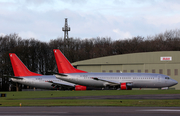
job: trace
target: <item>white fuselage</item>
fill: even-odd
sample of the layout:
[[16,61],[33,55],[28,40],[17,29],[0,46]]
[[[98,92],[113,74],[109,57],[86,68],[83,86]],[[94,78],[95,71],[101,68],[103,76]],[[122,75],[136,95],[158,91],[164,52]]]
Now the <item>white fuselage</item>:
[[[86,86],[102,87],[111,86],[116,86],[118,83],[119,85],[122,83],[127,83],[127,86],[129,86],[132,88],[156,88],[169,87],[174,85],[178,82],[165,75],[160,74],[148,73],[68,73],[70,74],[65,74],[69,76],[64,76],[56,75],[56,77],[65,81]],[[103,80],[95,80],[92,78],[96,78],[101,79]]]
[[[79,85],[87,86],[92,87],[98,87],[115,86],[119,85],[122,83],[127,83],[127,87],[128,86],[132,88],[158,88],[169,87],[174,85],[178,82],[165,75],[160,74],[146,73],[76,73],[70,74],[70,73],[65,75],[67,75],[68,76],[64,76],[56,75],[57,76],[51,75],[33,76],[29,76],[21,77],[24,79],[16,79],[12,78],[13,83],[14,82],[17,82],[22,84],[38,88],[49,89],[56,89],[58,88],[54,88],[53,83],[49,83],[49,81],[51,81],[55,83],[59,83],[58,86],[68,85],[68,86],[73,87],[78,84]],[[92,78],[96,78],[105,80],[106,81],[99,80],[95,80]],[[115,83],[110,83],[113,82]]]

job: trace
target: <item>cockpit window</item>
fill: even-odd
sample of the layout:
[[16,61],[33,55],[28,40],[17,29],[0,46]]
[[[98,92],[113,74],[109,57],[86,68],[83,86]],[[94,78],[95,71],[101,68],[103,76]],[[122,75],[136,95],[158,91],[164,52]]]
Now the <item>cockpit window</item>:
[[171,79],[169,77],[165,77],[165,79]]

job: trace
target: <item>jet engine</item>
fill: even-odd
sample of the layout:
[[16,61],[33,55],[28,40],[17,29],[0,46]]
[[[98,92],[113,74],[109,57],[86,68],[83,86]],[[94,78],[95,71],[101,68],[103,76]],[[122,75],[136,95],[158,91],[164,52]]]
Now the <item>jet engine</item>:
[[123,90],[126,90],[127,88],[126,83],[121,83],[120,87],[122,91]]
[[77,91],[87,90],[87,87],[85,86],[80,85],[76,85],[75,88],[76,92]]
[[121,90],[132,90],[132,83],[121,83],[120,86]]

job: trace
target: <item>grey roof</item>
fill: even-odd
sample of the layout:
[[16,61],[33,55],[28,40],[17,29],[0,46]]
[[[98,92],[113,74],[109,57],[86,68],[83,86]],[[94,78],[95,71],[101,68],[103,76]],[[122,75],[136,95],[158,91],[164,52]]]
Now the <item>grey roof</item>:
[[[162,51],[158,52],[147,52],[135,53],[119,55],[114,55],[110,56],[102,57],[86,60],[75,62],[71,64],[75,66],[82,65],[91,65],[114,64],[142,64],[147,63],[145,64],[152,63],[150,64],[155,63],[161,63],[159,64],[166,63],[175,63],[180,62],[180,51]],[[161,57],[172,57],[172,60],[170,61],[161,61]]]

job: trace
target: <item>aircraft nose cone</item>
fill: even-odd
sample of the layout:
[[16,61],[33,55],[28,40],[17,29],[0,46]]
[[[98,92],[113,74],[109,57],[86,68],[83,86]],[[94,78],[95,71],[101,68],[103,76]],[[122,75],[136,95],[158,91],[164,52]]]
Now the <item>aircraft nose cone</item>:
[[175,80],[173,80],[173,85],[175,85],[179,83]]
[[178,84],[177,80],[176,82],[175,80],[175,85]]

